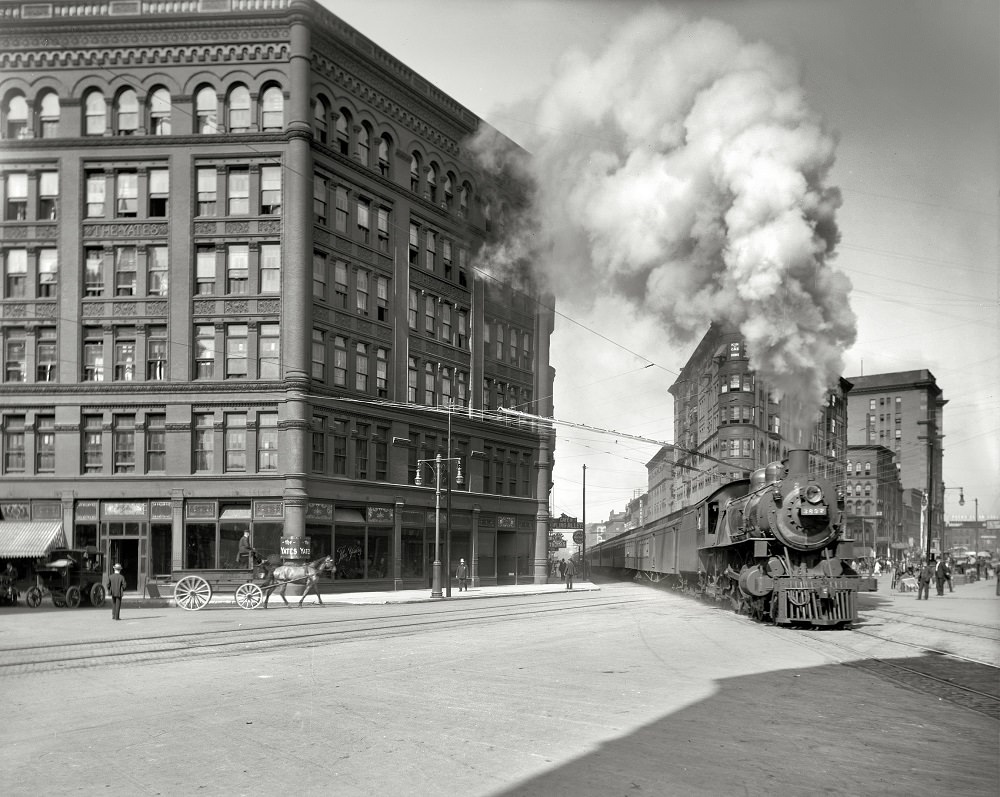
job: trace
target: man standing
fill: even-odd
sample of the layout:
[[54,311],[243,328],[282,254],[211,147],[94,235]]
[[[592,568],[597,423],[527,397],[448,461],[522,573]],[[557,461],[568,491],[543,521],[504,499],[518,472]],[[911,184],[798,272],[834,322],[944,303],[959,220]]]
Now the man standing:
[[239,539],[237,559],[238,566],[241,564],[249,570],[253,570],[252,563],[252,549],[250,539],[250,534],[249,530],[245,530],[243,536]]
[[462,558],[456,570],[456,575],[459,585],[459,591],[467,590],[467,584],[468,570],[464,558]]
[[918,600],[922,599],[929,600],[929,586],[932,578],[933,570],[928,562],[923,562],[918,575]]
[[944,584],[947,577],[947,569],[943,556],[937,560],[934,577],[938,596],[944,596]]
[[575,564],[572,558],[566,561],[565,576],[567,589],[573,589],[573,579],[575,572]]
[[108,591],[112,600],[112,617],[115,621],[120,620],[120,611],[123,594],[126,587],[126,581],[121,572],[122,568],[121,564],[115,564],[113,573],[109,578]]

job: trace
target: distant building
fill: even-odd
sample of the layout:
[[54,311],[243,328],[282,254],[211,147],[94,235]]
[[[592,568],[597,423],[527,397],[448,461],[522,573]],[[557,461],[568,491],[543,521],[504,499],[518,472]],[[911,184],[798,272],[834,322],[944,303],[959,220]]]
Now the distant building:
[[915,536],[919,540],[919,525],[915,528],[904,527],[903,502],[903,491],[892,451],[880,445],[854,445],[848,447],[845,482],[845,521],[849,535],[858,542],[858,551],[864,550],[865,554],[888,557],[897,556],[908,544],[908,538]]

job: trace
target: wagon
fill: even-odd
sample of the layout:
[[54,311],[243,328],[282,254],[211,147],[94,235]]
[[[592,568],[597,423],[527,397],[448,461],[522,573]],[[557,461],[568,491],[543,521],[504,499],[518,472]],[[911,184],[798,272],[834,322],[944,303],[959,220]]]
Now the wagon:
[[105,603],[106,592],[104,587],[103,558],[97,547],[89,546],[81,549],[71,549],[61,548],[52,550],[47,559],[36,566],[36,584],[28,589],[25,595],[27,606],[37,608],[46,594],[50,596],[55,606],[75,608],[85,601],[97,608]]

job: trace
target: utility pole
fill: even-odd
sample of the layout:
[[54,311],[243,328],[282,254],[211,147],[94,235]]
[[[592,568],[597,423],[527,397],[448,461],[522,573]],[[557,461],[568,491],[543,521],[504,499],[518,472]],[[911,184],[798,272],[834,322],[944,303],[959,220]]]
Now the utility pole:
[[587,579],[586,550],[586,471],[587,467],[584,463],[582,467],[582,473],[583,477],[582,482],[582,524],[583,538],[581,560],[581,570],[583,578]]
[[[927,426],[927,435],[918,436],[918,440],[926,440],[928,447],[928,463],[927,472],[928,476],[927,505],[927,538],[925,555],[926,561],[930,564],[932,547],[934,510],[935,503],[934,476],[935,443],[943,437],[937,434],[936,419],[932,416],[925,420],[918,420],[917,425]],[[932,408],[929,412],[933,412]]]

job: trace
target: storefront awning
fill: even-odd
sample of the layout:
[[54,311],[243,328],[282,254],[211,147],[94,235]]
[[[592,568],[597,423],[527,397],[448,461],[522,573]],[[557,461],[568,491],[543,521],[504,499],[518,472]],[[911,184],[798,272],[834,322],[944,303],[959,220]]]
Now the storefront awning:
[[66,541],[61,521],[0,521],[0,558],[34,558],[43,557],[52,549],[58,547],[66,547]]

